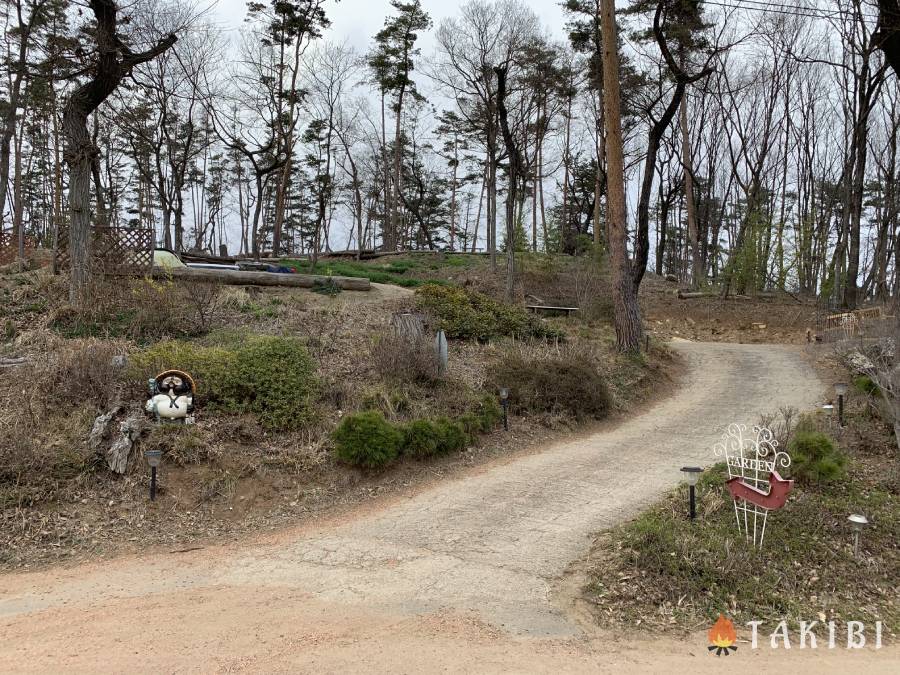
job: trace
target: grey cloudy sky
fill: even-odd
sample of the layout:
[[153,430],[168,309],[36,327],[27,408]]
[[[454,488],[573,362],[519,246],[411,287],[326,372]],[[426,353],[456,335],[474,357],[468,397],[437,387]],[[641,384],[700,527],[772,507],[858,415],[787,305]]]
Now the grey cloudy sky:
[[[385,17],[392,11],[389,0],[328,0],[325,11],[333,24],[327,36],[329,40],[340,42],[346,39],[360,51],[365,51],[370,45],[373,37],[383,25]],[[524,0],[526,4],[539,16],[546,27],[557,37],[562,38],[564,19],[558,0]],[[212,12],[215,22],[223,28],[233,28],[241,26],[246,14],[246,0],[218,0]],[[444,17],[455,15],[462,2],[455,0],[422,0],[423,7],[430,15],[436,27]],[[433,39],[430,33],[421,37],[421,46],[424,54],[431,52]]]

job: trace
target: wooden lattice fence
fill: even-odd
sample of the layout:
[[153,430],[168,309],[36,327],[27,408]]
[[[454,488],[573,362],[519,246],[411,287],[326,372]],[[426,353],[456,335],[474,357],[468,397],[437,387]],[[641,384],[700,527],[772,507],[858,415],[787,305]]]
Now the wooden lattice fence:
[[[0,232],[0,265],[5,265],[14,262],[18,259],[18,239],[14,232]],[[34,250],[35,246],[35,240],[31,237],[26,237],[24,244],[26,256],[28,256],[28,252]]]
[[[152,273],[154,241],[154,230],[146,228],[102,227],[93,227],[92,232],[92,266],[97,274],[117,276],[140,276]],[[55,260],[56,270],[60,271],[69,267],[70,263],[68,229],[60,226]]]
[[828,314],[819,319],[819,331],[825,343],[834,343],[857,339],[888,337],[893,334],[896,328],[896,318],[889,311],[888,307],[877,306],[857,310]]

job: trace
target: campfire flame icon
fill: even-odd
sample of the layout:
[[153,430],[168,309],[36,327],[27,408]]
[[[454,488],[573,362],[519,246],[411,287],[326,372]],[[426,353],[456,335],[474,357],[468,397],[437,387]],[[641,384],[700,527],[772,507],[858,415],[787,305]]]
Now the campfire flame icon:
[[708,631],[708,637],[711,644],[707,649],[711,652],[715,651],[717,656],[728,655],[733,651],[737,650],[735,643],[737,639],[736,632],[732,621],[720,614],[718,619]]

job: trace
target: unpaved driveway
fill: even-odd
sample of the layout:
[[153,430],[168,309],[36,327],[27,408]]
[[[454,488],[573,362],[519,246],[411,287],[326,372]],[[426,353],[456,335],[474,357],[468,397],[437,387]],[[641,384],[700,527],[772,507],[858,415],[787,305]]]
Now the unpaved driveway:
[[452,480],[349,517],[280,534],[258,543],[177,554],[131,558],[39,573],[0,577],[0,672],[24,670],[202,671],[219,670],[311,670],[326,672],[360,668],[393,671],[452,670],[592,670],[600,666],[655,664],[662,655],[689,658],[677,643],[661,641],[652,649],[635,649],[632,643],[612,645],[583,637],[577,623],[559,606],[557,582],[570,563],[586,552],[592,533],[629,517],[679,480],[679,469],[685,462],[712,463],[711,447],[728,421],[754,422],[760,414],[786,404],[809,410],[823,397],[823,388],[796,347],[677,343],[690,365],[683,385],[676,394],[639,417],[606,432],[568,442]]

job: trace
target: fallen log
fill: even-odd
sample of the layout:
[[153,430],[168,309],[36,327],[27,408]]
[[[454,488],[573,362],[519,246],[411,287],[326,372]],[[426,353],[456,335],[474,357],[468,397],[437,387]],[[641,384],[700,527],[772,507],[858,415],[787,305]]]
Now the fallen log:
[[211,282],[232,285],[281,286],[288,287],[311,288],[318,282],[325,283],[332,282],[343,290],[366,291],[372,290],[370,282],[367,278],[357,278],[349,277],[259,272],[194,268],[179,268],[165,269],[154,267],[153,276],[157,278],[169,278]]
[[[680,299],[711,298],[721,298],[721,294],[717,291],[699,291],[677,290],[677,297]],[[774,299],[778,297],[778,294],[774,292],[759,292],[753,295],[741,294],[731,294],[724,299],[746,300],[767,299]]]
[[189,252],[183,252],[179,254],[179,256],[183,262],[187,263],[191,262],[196,263],[221,264],[235,264],[237,259],[235,257],[227,256],[217,256],[205,253]]

